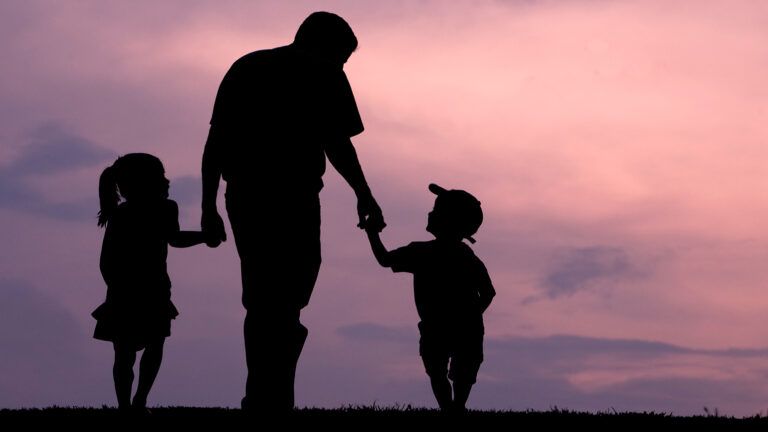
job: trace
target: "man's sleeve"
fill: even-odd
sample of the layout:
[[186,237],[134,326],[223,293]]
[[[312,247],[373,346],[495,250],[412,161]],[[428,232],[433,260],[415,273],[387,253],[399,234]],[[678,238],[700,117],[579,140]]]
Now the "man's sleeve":
[[239,71],[240,67],[239,62],[235,62],[230,68],[223,78],[216,95],[210,124],[222,125],[226,123],[230,123],[235,121],[234,116],[238,115],[239,111],[237,108],[239,102],[237,89]]
[[334,133],[346,137],[352,137],[359,134],[364,131],[364,127],[356,102],[354,95],[346,75],[342,70],[335,80],[334,93],[331,97],[330,110],[330,116],[329,123],[333,125]]
[[393,272],[408,272],[412,273],[417,270],[420,260],[419,248],[415,241],[405,246],[392,250],[389,254],[390,266]]

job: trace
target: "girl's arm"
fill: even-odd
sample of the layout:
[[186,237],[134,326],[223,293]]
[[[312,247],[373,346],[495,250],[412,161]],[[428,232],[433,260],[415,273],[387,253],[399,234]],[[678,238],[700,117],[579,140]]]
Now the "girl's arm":
[[179,212],[177,203],[172,200],[167,200],[169,223],[168,244],[173,247],[180,248],[184,248],[194,246],[205,242],[206,238],[202,231],[180,231],[179,228],[178,216]]
[[391,267],[390,253],[383,244],[380,238],[380,234],[376,229],[366,228],[366,231],[374,256],[379,264],[384,267]]
[[118,280],[119,276],[117,273],[119,261],[118,250],[115,237],[114,221],[109,221],[107,224],[101,250],[100,259],[100,271],[107,286],[115,284]]
[[173,247],[180,248],[184,248],[193,246],[204,243],[206,239],[202,231],[176,231],[169,237],[168,244]]

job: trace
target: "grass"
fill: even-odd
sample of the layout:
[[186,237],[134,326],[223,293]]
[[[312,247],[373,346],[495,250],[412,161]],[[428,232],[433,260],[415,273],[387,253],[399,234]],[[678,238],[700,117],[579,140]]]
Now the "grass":
[[[593,413],[556,409],[545,411],[470,411],[461,416],[447,416],[436,410],[406,406],[383,407],[377,406],[349,406],[337,409],[306,408],[297,410],[291,415],[278,420],[286,426],[308,426],[314,429],[331,427],[335,430],[344,429],[370,429],[401,426],[411,428],[419,426],[455,428],[459,426],[466,426],[475,429],[489,427],[511,429],[587,428],[593,430],[617,430],[660,427],[682,430],[698,430],[715,427],[724,430],[743,429],[768,430],[768,417],[760,415],[746,418],[719,416],[705,409],[705,415],[684,417],[663,413],[646,412],[642,413],[627,412]],[[31,427],[82,428],[92,427],[111,428],[116,426],[148,430],[174,428],[192,428],[203,431],[209,427],[219,430],[250,424],[263,424],[268,417],[263,414],[248,414],[238,409],[187,407],[156,407],[147,415],[126,415],[113,408],[50,407],[38,409],[0,410],[0,429],[9,430],[5,426],[19,424],[26,429]]]

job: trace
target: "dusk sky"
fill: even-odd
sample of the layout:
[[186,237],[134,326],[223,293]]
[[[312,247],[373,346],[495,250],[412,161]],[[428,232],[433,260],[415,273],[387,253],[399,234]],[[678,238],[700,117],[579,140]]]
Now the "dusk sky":
[[[345,67],[367,130],[353,139],[369,183],[389,223],[381,238],[390,248],[431,237],[424,229],[435,196],[426,189],[430,182],[470,191],[481,200],[486,217],[472,248],[488,267],[498,294],[486,315],[485,361],[469,401],[470,408],[616,410],[703,414],[703,407],[738,416],[766,413],[768,393],[768,1],[571,0],[445,1],[56,1],[3,0],[0,4],[0,214],[0,408],[60,405],[115,406],[111,344],[91,339],[95,322],[90,314],[107,292],[97,266],[103,230],[96,226],[98,174],[120,154],[148,151],[164,161],[173,197],[180,205],[182,230],[200,228],[200,163],[213,102],[220,80],[234,60],[246,53],[289,43],[302,20],[314,10],[333,11],[348,20],[361,44]],[[411,277],[378,267],[356,220],[354,193],[330,167],[323,192],[323,266],[311,302],[301,316],[311,332],[297,372],[297,405],[329,407],[357,404],[436,406],[420,360]],[[149,405],[240,406],[245,376],[238,260],[232,239],[218,248],[170,249],[168,261],[174,302],[180,310]]]

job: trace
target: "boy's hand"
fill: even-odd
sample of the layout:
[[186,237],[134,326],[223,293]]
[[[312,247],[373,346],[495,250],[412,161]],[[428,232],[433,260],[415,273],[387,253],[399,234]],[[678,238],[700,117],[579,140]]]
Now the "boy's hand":
[[371,225],[380,232],[383,227],[386,226],[381,209],[376,201],[370,193],[366,193],[358,196],[357,209],[359,220],[358,227],[364,230],[366,226]]

